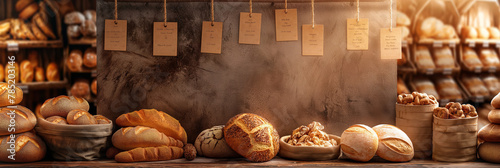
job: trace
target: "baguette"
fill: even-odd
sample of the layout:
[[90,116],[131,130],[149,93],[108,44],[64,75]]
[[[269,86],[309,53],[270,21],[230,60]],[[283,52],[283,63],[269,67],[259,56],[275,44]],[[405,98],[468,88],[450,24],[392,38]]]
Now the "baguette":
[[20,88],[16,86],[15,89],[15,93],[13,94],[14,98],[13,97],[14,102],[13,104],[9,101],[13,98],[11,96],[9,99],[9,85],[6,83],[0,83],[0,107],[3,106],[15,105],[20,103],[22,101],[23,97],[23,92]]
[[[37,120],[33,112],[27,108],[19,105],[18,104],[17,108],[0,108],[0,136],[18,133],[26,132],[32,130],[35,126],[37,122]],[[13,127],[9,126],[14,121],[15,121]],[[13,121],[10,119],[14,119]]]
[[140,126],[144,126],[154,128],[163,133],[167,136],[180,140],[185,144],[187,143],[187,136],[184,128],[180,125],[179,121],[172,117],[166,113],[161,111],[157,111],[156,109],[143,109],[141,110],[132,112],[120,115],[116,120],[116,124],[121,127]]
[[178,147],[162,146],[161,147],[157,147],[137,148],[132,150],[126,151],[119,153],[115,156],[115,160],[118,162],[133,162],[154,161],[158,161],[171,160],[180,158],[183,154],[183,149]]
[[152,147],[169,146],[173,146],[183,148],[183,142],[167,136],[164,134],[153,128],[146,127],[140,126],[134,127],[128,127],[122,128],[113,134],[112,139],[113,146],[119,149],[124,150],[131,150],[135,148],[144,147]]
[[84,111],[88,111],[89,110],[89,106],[88,102],[84,99],[71,96],[66,96],[62,95],[54,98],[49,99],[45,101],[40,109],[40,111],[41,115],[45,118],[52,116],[56,116],[67,117],[70,111],[75,109],[79,109]]

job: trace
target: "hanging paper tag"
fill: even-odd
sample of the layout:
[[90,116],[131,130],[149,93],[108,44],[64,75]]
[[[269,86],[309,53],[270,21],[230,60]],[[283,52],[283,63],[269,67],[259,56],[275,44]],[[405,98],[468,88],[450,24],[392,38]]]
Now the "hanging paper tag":
[[261,13],[252,13],[252,14],[251,18],[248,12],[240,12],[239,36],[239,43],[242,44],[260,44],[261,26]]
[[177,37],[178,39],[177,32],[178,34],[177,26],[177,22],[167,22],[167,26],[165,28],[164,23],[165,22],[154,22],[153,31],[153,55],[156,56],[177,56]]
[[213,22],[213,26],[211,21],[203,21],[202,29],[201,46],[201,51],[202,53],[206,53],[221,54],[222,31],[223,29],[223,22]]
[[356,19],[347,19],[347,50],[368,50],[369,30],[369,20],[365,18],[364,19],[360,19],[358,23]]
[[401,59],[401,51],[402,53],[401,46],[401,36],[402,32],[401,28],[393,28],[392,32],[387,28],[383,28],[381,29],[380,30],[380,43],[381,49],[380,47],[381,55],[381,59]]
[[125,51],[126,51],[127,35],[127,20],[116,20],[116,24],[115,25],[115,20],[110,19],[106,19],[105,21],[104,46],[104,50]]
[[302,55],[307,56],[321,56],[323,55],[324,45],[324,26],[320,24],[315,24],[315,26],[313,29],[312,25],[302,25]]
[[276,36],[276,41],[293,41],[298,40],[298,35],[297,16],[297,10],[295,9],[288,9],[286,14],[284,9],[276,9],[275,12],[275,16]]

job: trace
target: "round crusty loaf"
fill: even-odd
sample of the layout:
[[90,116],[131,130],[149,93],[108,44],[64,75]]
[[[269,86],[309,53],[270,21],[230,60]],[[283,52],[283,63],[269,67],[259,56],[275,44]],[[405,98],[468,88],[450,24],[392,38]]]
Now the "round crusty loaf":
[[78,49],[72,49],[70,53],[68,59],[66,60],[66,64],[69,70],[73,72],[77,72],[82,70],[82,62],[83,64],[82,55],[82,51]]
[[60,79],[60,77],[58,67],[56,63],[55,62],[51,62],[47,67],[45,73],[46,71],[46,75],[47,81],[59,81]]
[[69,13],[64,16],[64,23],[70,25],[78,25],[84,22],[85,20],[85,16],[80,12],[78,11],[74,11]]
[[462,38],[465,39],[476,39],[478,35],[478,34],[476,29],[470,26],[464,26],[466,27],[462,27],[461,31],[462,35]]
[[91,84],[91,90],[94,95],[97,95],[97,79],[94,79]]
[[[31,162],[38,161],[44,158],[46,152],[46,148],[45,144],[42,139],[37,136],[31,132],[27,132],[19,134],[12,134],[15,136],[15,140],[11,140],[11,135],[7,136],[0,137],[0,162]],[[14,155],[15,160],[10,159],[8,158],[11,153],[10,149],[11,144],[7,142],[11,142],[15,141],[15,147],[13,153],[15,150],[15,157]]]
[[90,95],[91,95],[90,91],[90,87],[89,82],[87,79],[82,78],[75,81],[72,86],[70,92],[72,96],[79,97],[83,98],[90,99]]
[[48,117],[46,120],[49,122],[56,124],[68,125],[68,124],[65,118],[64,118],[60,116],[50,116],[52,117]]
[[229,120],[223,130],[226,142],[234,151],[251,161],[256,162],[261,162],[268,161],[274,158],[277,154],[279,150],[279,135],[275,128],[265,119],[258,115],[250,113],[244,113],[235,116]]
[[496,109],[500,109],[500,93],[499,93],[491,100],[491,104],[493,108],[494,107]]
[[[5,106],[15,105],[20,103],[22,101],[23,97],[23,92],[20,88],[16,86],[15,88],[15,92],[13,96],[15,98],[10,97],[9,99],[9,85],[6,83],[0,82],[0,107]],[[13,104],[9,101],[13,98],[14,102]]]
[[141,126],[137,126],[135,127],[128,127],[122,128],[117,131],[113,134],[112,139],[113,146],[119,149],[124,150],[130,150],[141,147],[150,147],[169,146],[173,146],[183,148],[183,142],[175,139],[164,134],[153,128]]
[[[0,108],[0,136],[19,133],[26,132],[32,130],[35,126],[37,122],[37,121],[36,117],[32,111],[25,107],[18,105],[17,104],[17,108]],[[8,126],[15,123],[14,127]]]
[[343,132],[341,136],[341,148],[344,154],[351,159],[357,161],[366,162],[372,159],[376,153],[378,148],[378,138],[376,132],[371,128],[365,125],[361,124],[357,124],[350,127]]
[[500,125],[498,125],[490,123],[479,130],[478,134],[478,138],[487,142],[500,142]]
[[400,129],[392,125],[385,124],[381,124],[374,127],[373,126],[373,130],[377,133],[379,143],[378,148],[376,154],[380,157],[386,160],[394,162],[404,162],[409,161],[413,158],[414,154],[414,150],[413,145],[409,137]]
[[67,116],[67,120],[68,124],[75,125],[90,125],[97,124],[97,120],[94,118],[95,117],[88,112],[80,109],[76,109],[71,111],[70,111]]
[[417,27],[417,33],[421,38],[425,38],[426,37],[431,38],[435,36],[440,33],[444,26],[444,23],[440,20],[434,17],[429,17],[419,23]]
[[111,122],[112,121],[107,118],[101,115],[94,115],[94,117],[97,121],[98,124],[110,124]]
[[71,96],[66,96],[62,95],[57,97],[46,100],[41,107],[40,110],[41,115],[45,118],[52,116],[56,116],[67,117],[69,112],[72,110],[79,109],[84,111],[88,111],[89,110],[89,106],[88,102],[84,99]]
[[500,124],[500,109],[495,109],[491,110],[488,114],[488,120],[492,123],[496,124]]
[[233,150],[227,144],[224,138],[224,134],[223,131],[224,125],[219,125],[221,126],[215,126],[211,128],[205,130],[200,133],[196,139],[194,145],[196,149],[198,154],[201,156],[217,158],[224,158],[237,157],[241,156],[239,155]]
[[83,57],[83,65],[84,65],[89,68],[95,68],[97,65],[97,60],[96,49],[94,48],[90,48],[86,49],[84,54]]
[[500,163],[500,143],[488,142],[484,142],[486,143],[482,143],[479,147],[478,152],[480,158],[486,161],[496,163]]

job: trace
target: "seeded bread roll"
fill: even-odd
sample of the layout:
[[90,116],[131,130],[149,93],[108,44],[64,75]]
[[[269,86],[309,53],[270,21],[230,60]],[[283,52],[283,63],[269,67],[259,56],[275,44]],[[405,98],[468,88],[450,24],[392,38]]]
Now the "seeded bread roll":
[[45,101],[40,109],[40,111],[41,115],[45,118],[47,118],[51,116],[56,116],[67,117],[69,112],[72,110],[79,109],[84,111],[88,111],[89,110],[89,106],[88,102],[84,99],[71,96],[66,96],[62,95],[54,98],[49,99]]
[[57,124],[68,125],[68,124],[65,118],[64,118],[60,116],[53,116],[46,118],[47,121],[52,123]]
[[94,117],[97,121],[98,124],[107,124],[112,123],[110,122],[112,121],[107,118],[101,115],[94,115]]
[[[0,82],[0,107],[14,105],[18,104],[22,101],[23,97],[23,92],[19,87],[15,86],[15,92],[13,95],[14,98],[10,97],[9,99],[9,85],[6,83]],[[10,100],[14,100],[12,104]]]
[[88,112],[80,109],[77,109],[70,111],[67,116],[67,120],[68,124],[75,125],[92,125],[97,124],[97,120],[95,119],[93,115],[92,115]]
[[[46,147],[44,141],[36,135],[30,132],[24,132],[26,133],[17,134],[13,135],[16,137],[12,138],[12,135],[0,137],[0,162],[15,162],[19,163],[24,162],[34,162],[43,159],[46,153]],[[15,157],[14,155],[15,160],[9,159],[9,155],[11,155],[11,152],[15,152]],[[13,151],[10,150],[12,145],[10,142],[14,142],[15,146]]]
[[409,161],[413,158],[414,154],[414,150],[413,145],[409,137],[400,129],[394,126],[386,124],[382,124],[374,127],[373,126],[373,130],[377,133],[379,140],[378,148],[376,154],[380,157],[386,160],[394,162],[404,162]]
[[[17,104],[17,108],[0,108],[0,136],[13,134],[25,132],[32,130],[35,126],[37,122],[37,121],[36,117],[32,111],[25,107],[18,105]],[[14,120],[15,124],[13,127],[10,126]]]
[[96,22],[96,11],[94,10],[86,10],[82,13],[84,14],[86,19],[88,20],[92,20],[92,21]]
[[152,147],[169,146],[173,146],[183,148],[183,142],[167,136],[164,134],[153,128],[146,127],[142,126],[137,126],[135,127],[125,127],[120,129],[113,134],[112,139],[113,146],[119,149],[124,150],[130,150],[141,147]]
[[350,127],[343,132],[341,136],[341,148],[345,155],[349,158],[356,161],[366,162],[372,159],[376,153],[378,148],[378,143],[379,145],[377,134],[373,129],[365,125],[361,124],[357,124]]
[[126,151],[119,153],[115,156],[115,161],[120,162],[134,162],[155,161],[161,161],[177,159],[181,157],[182,157],[183,153],[184,152],[182,148],[171,146],[163,146],[159,147],[136,148],[132,150]]

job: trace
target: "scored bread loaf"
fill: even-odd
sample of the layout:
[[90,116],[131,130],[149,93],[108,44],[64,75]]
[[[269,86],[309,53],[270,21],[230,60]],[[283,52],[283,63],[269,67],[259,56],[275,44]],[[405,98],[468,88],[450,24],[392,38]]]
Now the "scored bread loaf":
[[93,115],[92,115],[88,112],[80,109],[77,109],[70,111],[67,116],[67,120],[68,124],[75,125],[90,125],[97,124],[97,120],[95,119]]
[[87,49],[86,49],[84,54],[83,57],[83,65],[84,65],[89,68],[95,68],[97,65],[97,57],[95,48],[89,48]]
[[97,121],[98,124],[110,124],[111,122],[112,121],[107,118],[101,115],[94,115],[94,117]]
[[379,142],[378,141],[378,137],[376,132],[371,128],[365,125],[361,124],[357,124],[350,127],[343,132],[341,136],[341,148],[344,154],[349,158],[356,161],[366,162],[372,159],[375,155],[377,151]]
[[171,160],[180,158],[183,154],[183,149],[178,147],[172,146],[162,146],[160,147],[159,147],[136,148],[132,150],[122,152],[118,153],[115,157],[115,161],[120,162],[135,162],[154,161],[158,161]]
[[57,97],[46,100],[41,107],[40,110],[41,115],[45,118],[52,116],[56,116],[67,117],[70,111],[75,109],[79,109],[84,111],[88,111],[89,110],[89,106],[88,102],[84,99],[71,96],[66,96],[62,95]]
[[34,68],[29,60],[23,60],[20,65],[21,75],[21,83],[28,83],[33,81],[34,77]]
[[123,127],[140,126],[144,126],[154,128],[163,133],[167,136],[180,140],[185,144],[187,143],[187,137],[186,133],[184,129],[180,124],[178,120],[172,117],[166,113],[161,111],[157,111],[156,109],[142,109],[140,110],[120,115],[116,120],[116,125]]
[[59,124],[66,125],[68,124],[65,118],[64,118],[60,116],[53,116],[46,118],[47,121],[55,124]]
[[410,139],[405,132],[398,128],[392,125],[385,124],[381,124],[374,127],[373,126],[373,130],[377,133],[379,143],[378,148],[376,154],[380,157],[386,160],[394,162],[404,162],[409,161],[413,158],[414,154],[414,150],[413,145]]
[[[19,87],[15,86],[14,88],[15,93],[9,98],[9,90],[12,88],[9,88],[9,84],[7,83],[0,82],[0,107],[5,106],[14,105],[18,104],[22,101],[23,97],[23,92]],[[10,103],[12,102],[9,100],[14,100],[14,103]]]
[[60,79],[60,77],[58,67],[56,63],[52,62],[53,63],[49,63],[49,64],[46,69],[47,69],[46,72],[46,77],[48,81],[59,81]]
[[22,23],[21,25],[21,29],[22,31],[26,36],[29,40],[37,40],[34,34],[32,33],[31,28],[31,24],[29,23]]
[[30,63],[30,64],[33,68],[39,66],[38,59],[39,61],[39,56],[37,50],[31,50],[28,55],[28,59]]
[[500,125],[498,125],[490,123],[479,130],[478,134],[478,138],[487,142],[500,142]]
[[434,56],[434,62],[437,68],[453,68],[455,67],[455,63],[452,51],[451,50],[449,47],[444,47],[440,48],[434,48],[433,52]]
[[430,52],[427,47],[423,46],[418,46],[415,52],[416,62],[419,67],[425,69],[429,68],[431,69],[435,68],[435,65],[432,59]]
[[[46,151],[46,147],[44,141],[32,132],[24,132],[26,133],[15,134],[6,136],[0,137],[0,162],[31,162],[38,161],[44,158]],[[9,159],[9,155],[11,155],[11,149],[12,144],[9,142],[15,142],[15,146],[14,150],[15,156],[14,155],[15,160]],[[14,138],[11,137],[14,135]]]
[[164,134],[153,128],[146,127],[142,126],[137,126],[135,127],[125,127],[120,129],[113,134],[112,139],[113,146],[119,149],[124,150],[131,150],[135,148],[144,147],[173,146],[183,148],[183,142],[167,136]]
[[279,135],[275,128],[265,119],[258,115],[250,113],[244,113],[235,116],[228,121],[223,129],[226,142],[234,151],[251,161],[255,162],[259,162],[268,161],[274,158],[277,154],[279,150]]
[[37,122],[37,121],[36,117],[32,111],[25,107],[18,105],[17,104],[17,108],[0,108],[0,134],[1,136],[6,135],[25,132],[32,130],[35,126]]

